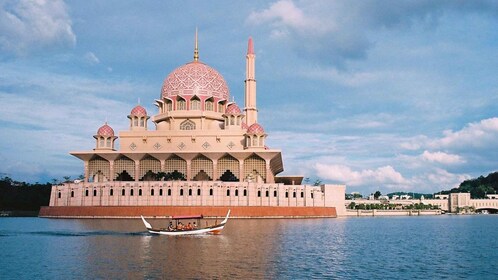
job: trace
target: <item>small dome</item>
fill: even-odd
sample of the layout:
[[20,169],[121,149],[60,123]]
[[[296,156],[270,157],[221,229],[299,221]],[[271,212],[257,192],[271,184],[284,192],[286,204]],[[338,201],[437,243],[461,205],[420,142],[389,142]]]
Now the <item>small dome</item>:
[[247,133],[252,134],[263,134],[265,133],[263,127],[257,123],[255,123],[248,127]]
[[147,116],[147,113],[145,108],[139,105],[137,105],[137,106],[133,108],[130,114],[131,116],[135,116],[142,117]]
[[246,129],[248,129],[248,125],[244,122],[242,122],[242,129],[248,130]]
[[231,103],[231,104],[227,106],[227,108],[225,112],[226,115],[240,115],[241,113],[241,111],[239,107],[236,103]]
[[113,137],[114,135],[114,130],[106,123],[98,129],[97,134],[99,136],[109,137]]

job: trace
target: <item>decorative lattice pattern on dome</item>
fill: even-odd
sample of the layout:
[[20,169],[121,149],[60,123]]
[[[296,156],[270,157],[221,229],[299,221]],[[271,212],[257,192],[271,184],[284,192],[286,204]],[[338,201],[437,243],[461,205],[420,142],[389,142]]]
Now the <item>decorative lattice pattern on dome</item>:
[[139,105],[137,105],[137,106],[133,108],[130,114],[132,116],[138,116],[140,117],[147,116],[147,113],[145,108]]
[[265,133],[263,127],[257,123],[254,123],[248,128],[247,133],[252,134],[263,134]]
[[163,84],[162,91],[162,97],[169,97],[170,98],[174,96],[188,94],[200,96],[213,96],[222,99],[229,100],[229,91],[226,82],[221,74],[214,69],[200,62],[192,62],[178,68],[168,75]]
[[107,137],[113,137],[114,135],[114,131],[109,125],[105,124],[98,129],[97,134],[97,135]]
[[238,105],[234,103],[231,103],[227,108],[225,114],[230,115],[240,115],[241,113],[241,111]]

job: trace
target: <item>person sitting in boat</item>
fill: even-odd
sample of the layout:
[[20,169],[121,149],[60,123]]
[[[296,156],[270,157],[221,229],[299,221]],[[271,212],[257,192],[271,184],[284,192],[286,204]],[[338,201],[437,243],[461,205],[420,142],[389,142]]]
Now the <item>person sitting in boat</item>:
[[177,228],[177,230],[184,230],[184,226],[182,222],[179,222]]
[[197,229],[197,227],[196,222],[193,222],[193,229]]
[[175,229],[172,222],[170,221],[169,225],[168,226],[168,230],[171,231],[175,230]]
[[192,230],[193,228],[191,223],[189,222],[187,226],[186,227],[187,230]]

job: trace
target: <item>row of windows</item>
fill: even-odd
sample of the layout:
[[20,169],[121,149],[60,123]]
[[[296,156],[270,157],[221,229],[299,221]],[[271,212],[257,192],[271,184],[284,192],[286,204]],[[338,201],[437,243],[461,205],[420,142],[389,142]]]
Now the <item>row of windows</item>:
[[[195,98],[190,100],[190,106],[189,110],[201,110],[201,102],[199,99]],[[187,103],[185,99],[178,97],[178,99],[176,102],[176,110],[187,110]],[[205,106],[205,110],[208,111],[214,111],[214,102],[210,100],[206,100],[204,104]],[[173,109],[173,103],[170,101],[168,99],[165,103],[165,110],[168,111],[172,111]],[[224,103],[218,103],[218,112],[223,112],[224,107]]]
[[[114,190],[110,188],[109,195],[112,196],[114,195]],[[121,189],[121,195],[124,196],[126,195],[125,189]],[[154,196],[156,190],[152,189],[149,195]],[[130,196],[134,196],[134,189],[130,189]],[[138,189],[138,196],[142,196],[142,189]],[[163,196],[163,189],[159,189],[159,196]],[[167,196],[171,196],[171,189],[167,189]],[[188,189],[188,195],[192,197],[192,189]],[[239,191],[237,188],[234,193],[235,196],[239,196]],[[264,196],[269,197],[270,192],[267,189]],[[180,189],[179,195],[182,196],[184,195],[184,190]],[[261,197],[262,193],[259,189],[256,196]],[[93,196],[97,196],[97,191],[95,188],[93,191]],[[245,188],[243,191],[243,196],[247,196],[247,191]],[[201,194],[201,189],[197,189],[197,195],[200,196]],[[209,195],[212,196],[213,194],[213,189],[209,189]],[[289,196],[289,191],[285,191],[285,197],[288,198]],[[85,196],[89,196],[89,191],[88,188],[85,192]],[[226,193],[227,196],[230,196],[230,189],[228,189]],[[278,195],[276,189],[273,194],[276,198]],[[304,198],[304,192],[301,191],[300,196],[302,198]],[[296,190],[293,193],[293,198],[296,198]],[[74,191],[71,191],[71,197],[74,197]],[[61,192],[58,193],[58,198],[61,198]],[[313,198],[313,193],[311,193],[311,198]]]

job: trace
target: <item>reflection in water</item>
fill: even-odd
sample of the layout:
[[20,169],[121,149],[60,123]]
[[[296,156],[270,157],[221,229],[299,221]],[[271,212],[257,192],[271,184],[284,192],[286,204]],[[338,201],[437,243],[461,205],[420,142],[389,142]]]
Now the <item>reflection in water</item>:
[[426,279],[455,278],[496,279],[496,261],[498,257],[498,216],[483,215],[470,217],[449,216],[429,217],[388,217],[296,220],[288,219],[258,220],[230,220],[222,235],[188,236],[153,236],[147,233],[140,220],[57,220],[24,218],[0,219],[0,258],[2,262],[1,279],[59,279],[63,278],[82,279],[159,279],[163,278],[204,279],[268,279],[353,278],[358,279],[413,278]]

